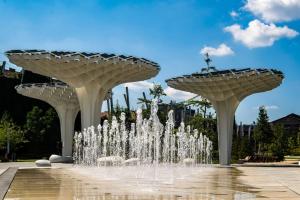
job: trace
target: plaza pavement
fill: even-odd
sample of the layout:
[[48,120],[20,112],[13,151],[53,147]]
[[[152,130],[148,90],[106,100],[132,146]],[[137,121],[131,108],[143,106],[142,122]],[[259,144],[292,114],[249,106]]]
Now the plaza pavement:
[[[198,192],[205,192],[209,191],[209,194],[228,194],[237,188],[241,186],[245,188],[246,193],[250,194],[250,196],[246,196],[241,193],[242,196],[239,198],[239,193],[235,193],[228,196],[216,196],[216,199],[265,199],[288,200],[293,200],[300,199],[300,168],[296,166],[282,167],[283,166],[270,167],[263,163],[260,167],[256,162],[256,165],[244,165],[248,167],[241,165],[235,165],[231,167],[223,168],[216,168],[217,176],[213,175],[206,175],[199,179],[198,185],[205,185],[205,183],[210,183],[204,191],[199,190]],[[17,167],[20,169],[31,168],[35,168],[35,162],[11,162],[9,163],[0,163],[0,182],[1,180],[1,175],[8,167]],[[72,164],[52,164],[52,168],[66,168],[63,173],[66,173],[79,179],[72,171]],[[87,177],[82,179],[85,182],[89,182],[93,183],[93,180]]]

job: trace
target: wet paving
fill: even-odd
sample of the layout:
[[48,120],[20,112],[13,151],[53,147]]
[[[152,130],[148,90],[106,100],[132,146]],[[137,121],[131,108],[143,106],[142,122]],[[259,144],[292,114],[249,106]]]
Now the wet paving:
[[[187,199],[191,200],[200,199],[232,199],[236,200],[253,199],[300,199],[299,195],[288,187],[279,183],[267,183],[272,180],[265,177],[267,172],[255,173],[255,171],[250,169],[241,170],[234,168],[203,168],[205,169],[191,168],[173,169],[165,168],[158,172],[154,172],[151,168],[143,169],[137,172],[135,168],[108,168],[76,168],[40,169],[36,168],[28,169],[19,169],[10,188],[4,199],[61,199],[116,200],[128,200],[133,199],[137,200],[152,199],[164,200]],[[259,184],[254,188],[256,179]],[[276,174],[281,174],[280,171]],[[150,172],[153,172],[152,177]],[[168,175],[173,174],[170,176],[163,176]]]

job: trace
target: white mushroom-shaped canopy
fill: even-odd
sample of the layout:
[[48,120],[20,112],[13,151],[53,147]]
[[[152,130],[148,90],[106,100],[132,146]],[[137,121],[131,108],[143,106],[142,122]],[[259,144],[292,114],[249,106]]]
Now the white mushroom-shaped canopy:
[[280,85],[284,77],[281,71],[270,69],[253,69],[248,68],[244,69],[238,70],[235,69],[219,71],[212,72],[206,73],[195,73],[190,75],[186,75],[166,80],[167,84],[171,87],[177,89],[201,95],[201,96],[210,100],[211,101],[223,101],[232,97],[233,97],[240,101],[247,96],[256,93],[267,91],[272,89]]
[[[54,82],[50,83],[29,83],[17,85],[15,88],[19,94],[29,97],[41,100],[48,103],[49,104],[54,107],[61,105],[66,105],[71,108],[78,108],[79,110],[79,104],[75,89],[62,82]],[[112,92],[113,91],[109,90],[105,98],[105,99],[109,99],[111,96]]]
[[81,87],[91,82],[96,82],[110,89],[117,85],[122,83],[138,81],[148,79],[154,77],[159,72],[160,68],[158,64],[147,59],[130,56],[112,54],[102,53],[71,52],[69,51],[55,51],[33,50],[13,50],[5,52],[10,62],[15,64],[28,70],[45,76],[54,77],[61,81],[62,81],[75,88]]
[[15,87],[15,88],[19,94],[29,97],[41,100],[48,103],[54,107],[64,104],[66,104],[68,107],[77,108],[79,109],[79,104],[75,89],[61,82],[55,82],[53,83],[42,83],[22,84]]

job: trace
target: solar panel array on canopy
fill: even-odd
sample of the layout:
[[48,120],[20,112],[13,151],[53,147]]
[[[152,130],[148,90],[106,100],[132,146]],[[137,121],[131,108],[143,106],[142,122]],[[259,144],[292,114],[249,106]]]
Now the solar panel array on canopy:
[[81,52],[69,51],[55,51],[37,50],[11,50],[6,52],[7,55],[18,54],[52,54],[53,56],[60,57],[65,56],[65,57],[69,56],[73,56],[78,55],[87,58],[97,57],[101,57],[105,59],[119,58],[121,60],[129,60],[136,63],[138,61],[149,64],[160,69],[158,63],[148,60],[148,59],[131,56],[122,55],[103,53]]
[[231,69],[216,71],[200,73],[200,72],[193,73],[189,75],[184,75],[172,78],[166,80],[167,82],[173,80],[175,80],[181,78],[191,78],[193,77],[208,78],[220,76],[224,76],[229,75],[233,77],[236,76],[247,73],[252,72],[259,74],[260,73],[266,73],[270,72],[280,76],[280,77],[284,78],[284,76],[282,72],[275,69],[255,68],[257,69],[246,68],[242,68],[244,69]]

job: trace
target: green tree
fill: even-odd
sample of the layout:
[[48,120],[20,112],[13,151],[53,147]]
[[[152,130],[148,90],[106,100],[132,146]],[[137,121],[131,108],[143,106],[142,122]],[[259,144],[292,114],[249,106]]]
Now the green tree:
[[271,146],[272,155],[277,157],[278,159],[278,161],[280,161],[284,159],[284,155],[288,148],[288,145],[287,138],[285,137],[283,125],[279,124],[278,124],[273,127],[273,133],[274,135]]
[[0,121],[0,149],[2,150],[6,150],[5,157],[8,158],[8,154],[11,153],[15,152],[17,149],[21,147],[22,143],[24,143],[26,142],[24,136],[24,134],[20,127],[16,125],[10,115],[6,112],[4,112]]
[[253,154],[251,146],[250,138],[247,136],[243,136],[241,139],[240,143],[239,158],[243,158],[241,159],[245,158],[245,157]]
[[152,98],[157,98],[159,101],[159,103],[161,99],[159,98],[162,96],[166,96],[166,94],[165,94],[163,89],[161,85],[159,84],[154,84],[153,88],[150,88],[149,91],[150,95],[154,97]]
[[300,127],[297,133],[297,146],[300,146]]
[[115,116],[118,117],[122,114],[121,113],[126,111],[126,109],[120,106],[119,102],[117,101],[119,100],[117,100],[114,113]]
[[34,143],[39,146],[38,144],[42,142],[44,136],[46,131],[46,128],[42,120],[43,116],[43,110],[36,106],[34,106],[32,110],[27,113],[25,126],[26,134],[26,138],[32,143]]
[[150,100],[143,98],[138,98],[138,102],[136,103],[141,104],[144,106],[145,104],[146,108],[145,106],[146,109],[149,108],[150,104],[151,106],[151,100]]
[[187,101],[187,105],[191,105],[197,107],[199,107],[201,111],[204,118],[208,117],[207,116],[207,112],[209,108],[210,109],[212,106],[212,105],[207,99],[203,98],[200,100],[196,100],[192,99]]
[[26,150],[30,155],[31,157],[44,156],[48,156],[52,153],[59,153],[58,144],[60,140],[60,136],[59,121],[56,113],[53,108],[50,108],[45,112],[35,105],[32,110],[27,113],[26,122],[24,126],[24,129],[26,133],[26,138],[29,142],[26,146]]
[[53,108],[49,108],[45,113],[42,119],[43,121],[43,123],[46,129],[45,132],[44,143],[47,148],[46,147],[46,152],[51,153],[61,154],[61,146],[60,127],[59,120],[58,116],[56,112]]
[[260,154],[267,152],[268,148],[268,145],[271,143],[273,134],[271,127],[269,123],[269,118],[266,110],[264,106],[261,106],[259,109],[259,114],[257,120],[256,126],[254,129],[254,138],[256,145],[257,153]]
[[[159,109],[157,115],[158,113],[159,118],[163,124],[165,122],[168,110],[166,108],[171,107],[166,104],[163,103],[161,99],[162,96],[166,96],[163,89],[161,85],[157,84],[154,84],[152,88],[149,88],[149,93],[152,97],[152,99],[156,98],[158,99]],[[138,104],[146,105],[145,106],[143,109],[143,117],[148,118],[150,117],[150,112],[151,104],[152,100],[146,98],[145,92],[144,94],[143,92],[143,97],[139,98],[138,99]]]

